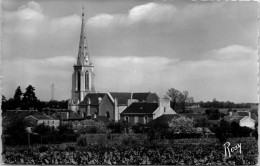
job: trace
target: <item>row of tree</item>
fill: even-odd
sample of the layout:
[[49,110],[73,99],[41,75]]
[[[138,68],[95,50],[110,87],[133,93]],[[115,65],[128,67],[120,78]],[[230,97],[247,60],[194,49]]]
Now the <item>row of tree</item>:
[[[190,96],[188,91],[182,91],[172,88],[165,93],[171,98],[171,107],[175,110],[181,110],[184,112],[188,112],[188,108],[193,104],[194,104],[194,100],[192,96]],[[217,101],[215,98],[211,101],[209,101],[205,102],[201,101],[196,104],[198,104],[203,108],[250,108],[252,104],[253,103],[236,103],[228,101],[225,102],[221,101]]]
[[205,108],[250,108],[252,103],[236,103],[228,101],[224,102],[222,101],[218,101],[214,98],[212,101],[208,101],[206,102],[200,101],[199,103],[200,107]]
[[3,112],[7,110],[13,110],[19,108],[23,110],[34,109],[41,111],[45,108],[54,109],[67,109],[68,107],[68,100],[58,101],[52,100],[48,102],[38,100],[35,93],[35,88],[31,85],[29,85],[25,90],[25,92],[23,93],[20,86],[19,85],[15,91],[14,97],[7,100],[5,96],[3,94],[2,97],[2,103],[1,108],[3,111]]

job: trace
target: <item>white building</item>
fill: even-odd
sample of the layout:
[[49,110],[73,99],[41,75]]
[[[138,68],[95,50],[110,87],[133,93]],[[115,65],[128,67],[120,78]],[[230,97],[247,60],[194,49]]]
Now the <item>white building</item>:
[[52,127],[56,128],[55,129],[60,125],[60,121],[59,119],[55,119],[46,115],[29,115],[31,116],[27,116],[25,119],[25,121],[26,121],[31,125],[36,126],[42,124]]

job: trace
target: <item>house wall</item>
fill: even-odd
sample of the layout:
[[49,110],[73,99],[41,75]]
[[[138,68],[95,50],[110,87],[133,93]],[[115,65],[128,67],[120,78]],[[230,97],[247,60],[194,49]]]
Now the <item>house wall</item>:
[[241,122],[239,123],[241,127],[248,127],[254,129],[255,123],[256,122],[252,119],[248,117],[245,117],[239,121]]
[[114,120],[120,120],[120,115],[122,111],[126,108],[128,107],[126,106],[118,106],[117,105],[116,110],[119,114],[118,113],[118,118]]
[[57,128],[60,124],[60,120],[55,120],[57,119],[53,120],[55,119],[51,120],[38,120],[38,121],[37,125],[43,124],[44,122],[44,124],[49,126],[52,127]]
[[110,120],[111,119],[115,120],[115,109],[114,104],[108,96],[109,95],[105,95],[102,100],[99,106],[99,114],[97,115],[106,116],[106,112],[108,111],[110,116]]
[[127,120],[126,119],[127,116],[129,120],[128,122],[132,124],[139,123],[140,123],[144,124],[145,120],[144,122],[144,117],[147,117],[148,118],[148,122],[152,121],[153,120],[153,116],[152,114],[150,115],[121,115],[121,117],[119,117],[123,120]]

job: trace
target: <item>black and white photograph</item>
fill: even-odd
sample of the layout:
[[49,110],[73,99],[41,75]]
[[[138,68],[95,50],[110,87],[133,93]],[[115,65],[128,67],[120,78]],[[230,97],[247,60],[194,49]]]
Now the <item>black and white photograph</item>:
[[258,114],[259,100],[258,93],[259,26],[259,4],[255,1],[233,1],[165,0],[13,0],[1,0],[1,26],[0,91],[2,123],[1,146],[1,164],[8,165],[257,165],[259,156],[258,147]]

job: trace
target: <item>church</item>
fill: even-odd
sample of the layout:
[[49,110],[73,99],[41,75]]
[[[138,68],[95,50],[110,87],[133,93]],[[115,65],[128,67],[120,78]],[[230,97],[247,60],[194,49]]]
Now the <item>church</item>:
[[[90,60],[90,56],[88,51],[87,36],[85,24],[84,11],[82,14],[82,19],[80,36],[79,47],[77,58],[77,63],[73,66],[74,70],[72,76],[72,83],[71,98],[69,101],[69,109],[77,113],[84,119],[94,118],[98,116],[108,118],[108,119],[117,121],[124,117],[119,115],[133,103],[145,103],[155,105],[156,108],[150,113],[159,112],[155,110],[163,105],[164,100],[160,100],[156,93],[147,92],[141,93],[119,92],[112,92],[100,93],[95,91],[94,80],[95,75],[94,72],[94,66]],[[174,110],[170,108],[167,108],[167,114],[176,114]],[[142,114],[139,119],[143,119],[148,115]],[[149,115],[149,116],[154,117],[158,117],[158,115]],[[170,107],[169,104],[164,104],[165,106]],[[137,116],[136,113],[132,116]],[[165,102],[169,102],[168,100]],[[143,121],[139,121],[142,123]]]

